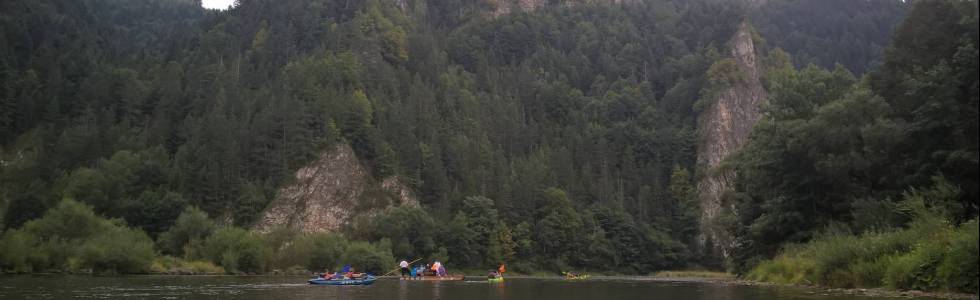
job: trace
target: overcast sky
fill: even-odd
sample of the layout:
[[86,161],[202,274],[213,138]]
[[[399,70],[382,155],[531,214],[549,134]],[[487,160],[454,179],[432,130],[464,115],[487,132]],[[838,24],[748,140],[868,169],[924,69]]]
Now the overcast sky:
[[233,1],[235,0],[202,0],[202,6],[206,8],[219,9],[226,9],[235,2]]

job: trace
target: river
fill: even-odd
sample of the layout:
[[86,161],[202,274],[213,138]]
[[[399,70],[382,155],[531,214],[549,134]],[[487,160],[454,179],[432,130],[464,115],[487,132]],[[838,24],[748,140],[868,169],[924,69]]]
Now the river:
[[875,300],[891,298],[830,294],[821,290],[789,287],[751,286],[692,280],[684,281],[643,280],[622,278],[600,278],[583,281],[565,281],[558,278],[518,278],[508,277],[504,283],[492,284],[478,278],[454,282],[424,282],[381,279],[371,286],[309,286],[303,277],[271,276],[131,276],[111,277],[58,275],[0,276],[0,299],[66,299],[75,298],[98,299],[250,299],[381,299],[404,300],[473,299],[510,299],[514,300],[581,299],[680,299],[757,300],[802,299],[814,300],[833,299]]

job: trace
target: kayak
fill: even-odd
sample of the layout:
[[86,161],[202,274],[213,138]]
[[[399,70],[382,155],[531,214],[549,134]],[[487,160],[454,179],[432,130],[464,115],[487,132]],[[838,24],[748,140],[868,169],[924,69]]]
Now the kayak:
[[453,275],[449,276],[428,276],[408,278],[402,277],[401,280],[407,280],[430,281],[461,281],[465,279],[465,275]]
[[500,277],[492,278],[488,278],[488,282],[493,283],[500,283],[504,282],[504,279],[501,275]]
[[565,279],[568,280],[586,280],[591,276],[587,274],[584,275],[570,276],[566,276]]
[[370,285],[374,283],[377,279],[376,277],[369,275],[367,277],[359,279],[343,279],[329,280],[321,278],[316,278],[308,280],[308,284],[319,285]]

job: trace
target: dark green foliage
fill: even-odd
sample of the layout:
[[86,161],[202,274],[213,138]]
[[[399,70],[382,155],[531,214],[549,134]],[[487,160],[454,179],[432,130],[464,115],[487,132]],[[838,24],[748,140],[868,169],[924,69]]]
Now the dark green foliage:
[[321,270],[325,271],[329,269],[333,270],[337,270],[338,265],[342,263],[341,259],[343,254],[349,243],[343,236],[336,234],[315,234],[310,237],[312,247],[310,256],[306,266],[310,270]]
[[427,258],[437,251],[436,242],[438,231],[434,220],[425,210],[419,207],[406,206],[390,207],[383,213],[373,218],[360,220],[365,223],[357,224],[352,237],[365,240],[378,240],[385,238],[392,241],[392,252],[394,256],[404,259]]
[[855,1],[843,0],[776,0],[768,2],[750,14],[751,21],[770,47],[777,47],[793,53],[793,63],[798,66],[814,64],[828,69],[839,63],[855,74],[866,73],[879,63],[881,54],[886,47],[894,27],[900,23],[910,5],[909,1],[887,0]]
[[749,279],[796,284],[817,284],[841,287],[878,287],[883,285],[896,289],[934,290],[962,292],[976,292],[978,267],[977,260],[977,221],[973,220],[956,227],[950,225],[944,217],[941,209],[927,207],[927,203],[954,201],[957,194],[948,192],[951,185],[940,179],[933,188],[923,191],[910,191],[898,205],[911,219],[908,228],[878,232],[869,232],[859,235],[829,229],[807,244],[791,246],[774,259],[755,266],[747,275]]
[[890,116],[902,125],[906,139],[895,146],[892,156],[909,158],[891,167],[892,172],[900,174],[894,177],[895,182],[904,186],[920,186],[929,182],[936,173],[941,173],[964,191],[954,209],[958,214],[955,220],[962,221],[980,213],[980,194],[977,183],[980,179],[978,153],[980,90],[978,86],[978,28],[977,3],[973,1],[923,1],[916,2],[906,21],[896,29],[892,46],[886,52],[883,66],[871,74],[869,82],[872,90],[881,95],[895,110]]
[[570,257],[575,249],[584,245],[584,228],[580,218],[573,208],[565,192],[555,188],[549,188],[543,192],[537,201],[538,205],[535,212],[534,238],[536,247],[536,253],[543,253],[554,254],[543,260],[547,268],[558,270],[568,269]]
[[374,244],[362,241],[355,241],[351,242],[340,257],[342,262],[349,264],[359,272],[366,272],[379,275],[388,270],[396,264],[391,254],[391,242],[383,238],[380,242]]
[[135,229],[120,227],[114,227],[95,236],[82,245],[79,250],[79,265],[90,267],[95,272],[100,273],[104,272],[133,273],[144,273],[148,271],[155,255],[153,247],[153,242],[145,232]]
[[199,247],[206,237],[212,233],[215,227],[214,223],[208,218],[207,214],[194,207],[188,207],[176,220],[173,226],[158,236],[157,242],[161,250],[165,253],[179,257],[184,256],[188,247],[192,249]]
[[980,287],[980,263],[977,253],[980,253],[980,223],[975,219],[962,225],[955,232],[950,241],[950,247],[937,268],[937,279],[945,284],[945,289],[972,292],[976,293]]
[[224,227],[217,230],[203,242],[201,253],[202,257],[217,263],[230,273],[244,272],[249,273],[262,273],[268,269],[267,260],[270,256],[270,250],[264,242],[264,236],[237,227]]
[[[195,1],[13,0],[0,3],[0,200],[5,228],[22,228],[66,197],[91,205],[98,214],[121,219],[157,238],[162,253],[214,261],[230,272],[257,272],[294,267],[333,268],[347,260],[373,271],[386,268],[392,256],[436,258],[461,266],[476,267],[519,261],[524,269],[591,268],[636,273],[683,267],[693,256],[697,209],[693,195],[697,101],[705,87],[741,79],[721,53],[747,9],[730,1],[653,0],[627,4],[550,5],[533,12],[488,17],[489,1],[410,1],[404,8],[391,1],[287,1],[240,0],[231,11],[204,11]],[[862,196],[877,195],[877,184],[893,179],[867,175],[833,191],[854,169],[838,164],[820,165],[841,155],[858,162],[894,144],[889,120],[872,120],[835,132],[821,133],[822,126],[847,119],[886,114],[891,98],[883,101],[861,88],[849,88],[855,79],[841,70],[830,73],[810,68],[794,79],[772,78],[773,88],[788,94],[782,104],[792,113],[779,121],[821,119],[802,131],[822,140],[793,149],[831,150],[825,156],[793,153],[784,157],[818,165],[826,182],[800,179],[814,168],[795,170],[791,179],[807,184],[773,210],[787,213],[765,248],[770,254],[781,241],[806,239],[786,236],[818,227],[827,215],[795,218],[798,208],[814,200],[826,214],[848,212],[832,199],[855,190]],[[351,238],[385,243],[348,242],[344,236],[285,233],[270,235],[245,232],[294,171],[337,143],[348,143],[377,180],[399,175],[419,197],[421,208],[399,207],[358,223],[348,232]],[[879,41],[901,12],[892,4],[875,2],[844,7],[860,7],[874,19],[835,24],[851,39]],[[877,50],[848,43],[856,55],[821,52],[815,60],[825,66],[841,60],[847,67],[868,66]],[[781,28],[802,4],[774,2],[757,12],[774,20],[772,28]],[[821,43],[789,48],[791,53],[817,54],[826,34],[802,30]],[[9,246],[17,269],[33,258],[21,247]],[[844,95],[862,110],[821,106]],[[948,164],[971,155],[938,147]],[[363,203],[385,203],[389,195],[372,189]],[[206,215],[220,216],[234,225],[216,229]],[[120,234],[105,243],[121,243],[137,234]],[[15,230],[9,239],[34,243]],[[865,163],[868,169],[890,162],[882,159]],[[969,60],[970,48],[965,46],[959,60]],[[965,77],[976,73],[948,68]],[[969,173],[966,167],[941,170]],[[59,260],[36,265],[62,266]],[[876,28],[851,28],[868,22]],[[93,258],[105,252],[93,247]],[[959,183],[962,176],[946,174]]]
[[[730,160],[739,176],[732,196],[740,215],[731,228],[738,240],[733,257],[735,270],[765,280],[797,283],[807,281],[821,284],[851,286],[887,286],[900,289],[975,291],[976,254],[964,255],[976,246],[976,239],[967,237],[980,211],[978,200],[978,96],[976,52],[977,3],[973,1],[914,1],[905,22],[898,26],[882,66],[857,83],[841,67],[829,72],[812,66],[799,70],[775,62],[766,76],[771,99],[765,115],[740,153]],[[780,257],[754,265],[776,254],[787,243],[806,243],[804,246],[785,249]],[[775,56],[770,62],[786,61]]]
[[99,273],[148,273],[155,254],[152,241],[143,231],[126,227],[115,220],[108,220],[94,214],[91,207],[72,200],[65,200],[47,212],[42,218],[30,221],[20,229],[7,231],[0,239],[0,269],[22,272],[57,270],[77,271],[87,269]]
[[[138,4],[93,0],[68,3],[54,0],[38,3],[5,2],[3,14],[13,20],[31,14],[54,25],[36,27],[48,34],[35,36],[23,23],[5,27],[4,39],[19,41],[1,53],[3,83],[4,114],[15,115],[3,128],[6,222],[17,228],[66,196],[93,205],[99,213],[123,219],[155,236],[167,231],[185,206],[194,206],[211,215],[230,216],[236,226],[248,226],[294,170],[337,142],[349,143],[377,179],[400,175],[416,189],[424,208],[418,211],[394,211],[351,234],[370,241],[388,237],[398,256],[449,257],[461,265],[483,266],[519,258],[550,257],[547,265],[559,268],[589,256],[580,250],[602,233],[587,231],[574,208],[597,204],[624,209],[637,229],[656,221],[658,227],[685,228],[689,225],[666,188],[673,166],[693,167],[694,119],[690,108],[700,89],[705,71],[730,35],[741,13],[739,6],[709,1],[684,6],[668,1],[621,6],[547,7],[533,14],[512,14],[494,18],[476,17],[490,8],[475,4],[428,3],[403,11],[388,1],[347,2],[328,0],[279,4],[262,1],[242,1],[229,12],[209,12],[164,0]],[[184,228],[161,235],[160,244],[165,253],[185,256],[184,247],[199,248]],[[244,250],[222,250],[205,255],[232,270],[242,269]],[[552,185],[567,191],[556,214],[544,213],[541,192]],[[120,41],[137,33],[147,34],[132,44],[98,41]],[[560,241],[531,243],[540,234],[553,235]],[[67,53],[54,48],[56,41],[64,41],[69,49],[87,50]],[[632,236],[648,236],[643,229],[630,230]],[[237,237],[214,242],[238,245]],[[248,261],[256,272],[267,268]],[[402,230],[400,226],[416,227],[420,232]],[[635,270],[652,271],[652,263]],[[424,10],[427,18],[413,15]]]

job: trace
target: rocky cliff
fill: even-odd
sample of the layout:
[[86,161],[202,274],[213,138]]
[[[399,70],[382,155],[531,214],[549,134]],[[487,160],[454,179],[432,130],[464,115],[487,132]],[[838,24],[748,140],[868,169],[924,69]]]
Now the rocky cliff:
[[722,198],[724,193],[730,186],[735,175],[732,171],[718,169],[722,161],[745,143],[754,125],[761,116],[761,108],[767,100],[767,94],[760,81],[762,71],[758,61],[751,27],[746,23],[742,23],[730,43],[730,57],[735,63],[736,80],[730,82],[716,93],[711,103],[699,116],[698,122],[699,140],[697,155],[697,162],[700,174],[697,185],[702,212],[701,219],[702,245],[713,245],[715,254],[727,255],[727,251],[732,245],[732,239],[717,223],[718,218],[726,211],[733,212],[731,208],[726,208]]
[[513,12],[518,12],[522,11],[527,12],[536,10],[545,6],[552,5],[570,6],[582,4],[617,4],[638,2],[641,0],[562,0],[558,1],[544,0],[488,0],[488,2],[492,8],[491,15],[495,16],[499,16]]
[[[632,4],[642,2],[642,0],[560,0],[556,1],[552,0],[486,0],[491,8],[490,14],[495,17],[507,14],[513,12],[528,12],[536,10],[546,6],[568,6],[598,4]],[[717,0],[720,1],[728,1],[737,2],[751,9],[754,9],[767,4],[770,0]],[[405,5],[403,4],[405,0],[396,0],[404,10]]]
[[285,226],[307,232],[337,231],[350,222],[354,216],[372,214],[392,205],[419,205],[409,188],[396,177],[390,177],[379,182],[373,178],[367,168],[360,163],[350,146],[342,144],[330,151],[326,151],[315,161],[295,172],[295,180],[279,190],[275,200],[268,206],[255,226],[256,230],[267,232],[276,226]]

